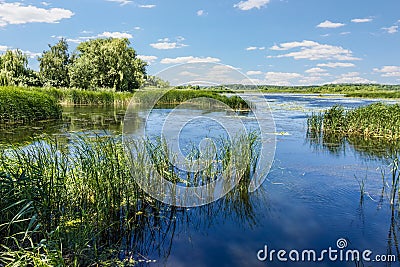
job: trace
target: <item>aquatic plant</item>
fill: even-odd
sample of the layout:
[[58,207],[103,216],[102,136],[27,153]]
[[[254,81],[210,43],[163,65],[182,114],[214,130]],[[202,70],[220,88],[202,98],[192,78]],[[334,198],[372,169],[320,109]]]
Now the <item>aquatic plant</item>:
[[6,124],[26,123],[36,121],[54,119],[59,119],[61,116],[61,107],[54,98],[45,94],[40,92],[28,91],[12,87],[0,87],[0,124],[8,123]]
[[161,96],[155,106],[172,105],[176,105],[189,100],[197,98],[209,98],[217,100],[227,105],[231,108],[237,110],[242,110],[249,109],[250,105],[245,101],[241,98],[237,96],[233,96],[229,97],[212,91],[204,90],[198,90],[174,89],[166,91],[157,90],[153,89],[154,90],[146,90],[136,93],[134,100],[140,103],[153,104],[152,101],[154,101],[154,96],[160,95]]
[[2,243],[0,250],[0,265],[66,266],[83,266],[114,262],[128,266],[136,261],[132,254],[121,256],[118,251],[133,249],[124,243],[124,237],[133,235],[142,239],[146,231],[153,235],[152,231],[169,231],[171,225],[166,225],[162,218],[174,218],[180,208],[172,208],[153,199],[141,190],[133,178],[132,169],[139,172],[148,169],[149,159],[144,157],[141,148],[150,149],[151,161],[159,172],[175,183],[180,183],[185,179],[192,184],[213,180],[221,169],[229,169],[232,165],[226,157],[232,154],[234,148],[243,148],[247,159],[241,173],[243,182],[240,197],[233,193],[226,197],[235,200],[235,206],[242,200],[249,198],[244,196],[247,192],[244,185],[248,184],[251,172],[256,161],[256,153],[257,136],[253,134],[237,138],[235,144],[222,140],[225,145],[221,149],[216,168],[195,173],[183,173],[171,167],[168,145],[160,139],[152,142],[144,140],[131,145],[138,148],[134,157],[125,153],[125,148],[120,138],[116,137],[91,135],[83,136],[74,135],[64,138],[48,137],[28,143],[23,146],[3,146],[0,152],[0,210],[2,215],[0,219],[0,236]]
[[311,132],[325,134],[333,134],[333,133],[347,137],[379,138],[389,140],[396,140],[400,139],[400,104],[392,104],[375,103],[346,111],[342,106],[335,106],[319,114],[312,114],[308,119],[308,132]]

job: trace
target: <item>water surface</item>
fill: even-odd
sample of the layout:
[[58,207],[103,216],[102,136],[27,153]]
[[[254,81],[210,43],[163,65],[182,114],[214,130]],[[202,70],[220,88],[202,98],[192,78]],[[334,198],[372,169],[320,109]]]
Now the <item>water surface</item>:
[[[238,192],[204,207],[188,209],[171,208],[154,218],[154,224],[141,231],[134,232],[125,238],[120,257],[128,253],[144,266],[286,266],[399,266],[398,262],[392,264],[373,262],[358,265],[354,262],[326,261],[315,263],[281,263],[276,259],[272,262],[262,262],[257,259],[257,252],[266,245],[271,249],[300,250],[311,249],[321,251],[330,247],[337,249],[336,243],[339,238],[346,238],[349,249],[373,250],[373,257],[378,254],[393,254],[399,256],[397,237],[399,233],[398,218],[398,206],[391,207],[388,200],[388,190],[382,180],[381,170],[389,171],[387,155],[378,156],[372,151],[380,144],[357,144],[335,140],[325,145],[307,138],[307,116],[337,104],[350,108],[372,103],[379,100],[351,99],[338,96],[298,95],[272,94],[274,95],[258,95],[267,99],[272,109],[276,125],[277,141],[275,160],[264,184],[255,193]],[[34,127],[1,130],[2,142],[28,141],[30,137],[44,133],[53,134],[82,133],[94,130],[100,134],[121,134],[124,108],[109,108],[71,107],[65,108],[62,122],[39,124]],[[214,122],[205,120],[189,123],[183,132],[185,143],[198,140],[205,136],[218,135],[225,131]],[[150,125],[155,132],[171,110],[167,109],[153,110]],[[359,183],[365,181],[365,197],[360,199]],[[144,123],[138,110],[138,129]],[[253,122],[250,114],[246,123],[251,126]]]

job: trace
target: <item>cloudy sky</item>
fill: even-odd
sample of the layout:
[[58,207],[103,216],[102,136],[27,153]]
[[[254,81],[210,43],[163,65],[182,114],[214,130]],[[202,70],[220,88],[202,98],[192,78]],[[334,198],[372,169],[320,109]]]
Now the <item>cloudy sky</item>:
[[400,84],[400,0],[394,0],[202,0],[75,0],[21,1],[0,0],[0,54],[7,49],[19,48],[30,56],[30,67],[37,68],[36,57],[50,44],[55,44],[61,36],[67,38],[72,52],[78,43],[96,37],[125,37],[130,39],[132,45],[141,58],[149,62],[148,73],[154,74],[168,67],[178,64],[192,62],[214,62],[233,66],[260,84],[291,85],[303,85],[333,83],[368,83],[372,82],[394,84]]

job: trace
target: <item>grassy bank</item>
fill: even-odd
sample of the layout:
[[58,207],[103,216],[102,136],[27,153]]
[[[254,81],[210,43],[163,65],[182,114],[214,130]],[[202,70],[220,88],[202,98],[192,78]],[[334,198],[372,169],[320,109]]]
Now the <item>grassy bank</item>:
[[[144,143],[135,143],[135,157],[126,154],[120,138],[110,137],[71,137],[66,140],[49,138],[42,139],[23,147],[9,147],[0,151],[0,215],[0,265],[9,266],[131,266],[135,263],[134,249],[126,246],[123,238],[142,238],[146,235],[157,235],[170,230],[170,225],[164,222],[173,223],[177,208],[166,206],[152,199],[139,188],[131,176],[137,174],[143,179],[143,173],[148,173],[149,162],[154,163],[159,173],[172,182],[182,183],[182,179],[188,179],[187,183],[197,185],[209,179],[216,179],[219,171],[230,170],[232,166],[228,160],[233,150],[242,147],[249,147],[254,152],[257,137],[253,135],[242,137],[237,143],[225,143],[218,166],[214,170],[208,169],[193,173],[185,173],[173,168],[167,156],[168,147],[164,142]],[[255,152],[245,159],[247,164],[241,173],[243,180],[249,182],[251,171],[256,160]],[[148,157],[143,156],[143,149],[150,152]],[[192,155],[196,159],[196,150]]]
[[400,140],[400,105],[398,104],[393,105],[378,103],[373,104],[357,108],[347,111],[346,112],[342,106],[335,106],[325,112],[318,114],[314,114],[308,118],[308,131],[320,134],[348,137],[379,138],[387,140]]
[[43,120],[56,119],[61,118],[61,107],[55,98],[42,92],[34,91],[29,91],[18,88],[10,87],[0,87],[0,124],[5,124],[26,123]]

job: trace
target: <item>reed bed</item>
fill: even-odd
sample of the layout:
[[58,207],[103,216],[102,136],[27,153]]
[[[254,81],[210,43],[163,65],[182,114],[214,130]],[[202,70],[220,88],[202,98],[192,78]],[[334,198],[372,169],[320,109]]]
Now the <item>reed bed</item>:
[[[68,140],[49,137],[34,141],[24,146],[13,146],[3,147],[0,152],[0,210],[2,215],[0,219],[0,237],[2,241],[0,248],[0,265],[9,266],[80,266],[115,265],[131,266],[136,262],[132,256],[120,255],[120,251],[124,248],[125,237],[131,235],[143,236],[148,229],[163,224],[161,217],[174,217],[178,209],[167,206],[151,198],[139,188],[132,176],[136,173],[143,174],[148,167],[149,160],[156,165],[157,170],[175,183],[198,184],[214,179],[220,171],[231,168],[228,158],[234,153],[234,148],[242,148],[249,157],[242,169],[241,174],[243,181],[248,182],[257,160],[257,135],[251,134],[240,137],[234,144],[224,141],[215,168],[194,173],[180,173],[177,169],[171,168],[171,163],[168,159],[168,145],[163,141],[138,141],[132,147],[138,148],[134,157],[127,152],[120,138],[105,136],[71,136]],[[142,148],[150,151],[151,158],[145,158]],[[158,228],[160,232],[166,231],[170,228],[168,224],[162,229]],[[230,194],[230,198],[239,199],[235,195]]]
[[11,124],[26,123],[43,120],[57,119],[61,118],[61,107],[57,102],[55,98],[43,93],[34,91],[28,91],[17,88],[9,87],[0,87],[0,124]]
[[334,135],[346,137],[378,138],[391,141],[400,140],[400,104],[394,104],[394,105],[379,103],[375,103],[369,105],[345,111],[342,106],[335,106],[325,112],[317,114],[313,114],[309,117],[307,122],[308,126],[308,132],[320,135]]
[[85,90],[73,88],[29,88],[29,90],[39,91],[52,96],[59,102],[65,105],[124,105],[128,104],[133,94],[128,92],[115,92],[111,90],[105,90],[105,89],[94,91],[96,90]]
[[380,90],[378,91],[362,91],[350,92],[345,94],[346,97],[351,97],[370,98],[385,98],[391,99],[389,98],[398,99],[400,98],[400,91],[388,91]]
[[209,98],[217,100],[227,105],[231,108],[237,110],[248,110],[250,107],[248,103],[241,98],[237,96],[233,96],[229,97],[212,91],[198,90],[177,89],[167,90],[166,94],[160,90],[146,90],[139,92],[135,95],[135,99],[138,103],[153,104],[155,94],[156,95],[162,95],[156,104],[156,106],[170,105],[173,106],[192,99],[199,98]]

